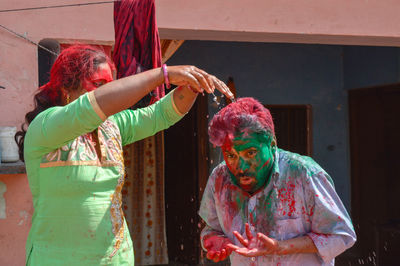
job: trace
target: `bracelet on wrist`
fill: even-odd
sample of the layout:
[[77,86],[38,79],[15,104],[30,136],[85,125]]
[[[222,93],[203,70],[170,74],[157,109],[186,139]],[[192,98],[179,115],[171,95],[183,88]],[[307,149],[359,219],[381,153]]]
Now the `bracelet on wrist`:
[[198,94],[199,92],[191,87],[192,86],[188,85],[187,86],[193,93]]
[[164,64],[162,65],[162,69],[164,77],[164,82],[168,90],[169,88],[170,90],[171,85],[170,84],[168,75],[167,66],[168,65]]

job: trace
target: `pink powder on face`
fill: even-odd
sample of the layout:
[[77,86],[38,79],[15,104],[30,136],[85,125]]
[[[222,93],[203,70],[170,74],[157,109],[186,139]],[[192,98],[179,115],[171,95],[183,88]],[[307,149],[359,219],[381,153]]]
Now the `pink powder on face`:
[[105,63],[104,64],[100,64],[97,71],[89,78],[84,79],[82,82],[82,88],[89,92],[94,90],[103,85],[113,80],[112,71],[109,65]]
[[261,169],[270,164],[271,160],[270,159],[264,163],[261,168]]
[[222,150],[225,151],[230,151],[232,149],[233,145],[233,136],[227,134],[225,137],[223,145],[221,145]]

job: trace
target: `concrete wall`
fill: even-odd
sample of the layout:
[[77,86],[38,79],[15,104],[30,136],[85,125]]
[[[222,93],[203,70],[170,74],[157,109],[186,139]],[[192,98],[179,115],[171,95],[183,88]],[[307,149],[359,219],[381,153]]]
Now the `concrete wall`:
[[31,224],[31,218],[33,211],[32,201],[27,179],[25,174],[12,174],[10,175],[0,175],[0,244],[1,248],[0,253],[0,265],[25,265],[25,243]]
[[[363,51],[331,46],[284,45],[239,43],[187,42],[170,62],[196,64],[216,74],[223,79],[230,75],[235,77],[240,96],[255,96],[265,103],[312,103],[314,108],[314,148],[316,160],[332,174],[342,198],[349,206],[349,168],[346,123],[346,92],[342,89],[373,83],[398,80],[399,74],[398,61],[397,50],[382,50],[378,48],[367,48]],[[263,42],[312,43],[400,46],[400,5],[397,0],[324,0],[275,1],[271,0],[208,0],[198,1],[176,0],[156,0],[157,18],[161,38],[193,40],[211,40]],[[37,43],[44,38],[52,38],[66,43],[76,41],[110,45],[114,40],[113,17],[113,3],[9,12],[1,12],[0,25],[24,36]],[[24,120],[25,113],[33,108],[32,97],[38,85],[37,46],[0,27],[0,85],[6,88],[0,90],[0,126],[19,126]],[[0,197],[0,214],[5,214],[6,218],[0,218],[0,265],[22,265],[24,261],[24,246],[32,211],[29,188],[25,175],[0,175],[0,189],[7,189]],[[15,0],[11,1],[0,1],[0,10],[79,4],[82,0]],[[373,58],[375,66],[361,63],[371,56],[370,51],[375,51]],[[348,61],[341,59],[342,53],[349,54]],[[333,144],[336,148],[331,152],[325,148]],[[387,72],[388,63],[394,71]],[[85,3],[98,1],[86,0]],[[373,73],[366,77],[364,73]]]
[[[112,44],[114,40],[113,11],[113,3],[99,5],[71,7],[0,13],[0,25],[5,27],[28,38],[37,43],[45,38],[53,38],[65,43],[77,41],[90,43],[107,44]],[[6,89],[0,89],[0,126],[19,126],[24,120],[24,115],[33,108],[33,96],[38,86],[38,69],[37,46],[11,33],[0,26],[0,84]],[[25,244],[33,211],[31,195],[26,175],[0,175],[0,265],[25,265]],[[82,3],[80,0],[61,1],[45,0],[16,0],[14,1],[0,1],[0,10]],[[85,3],[98,1],[90,0]]]
[[[77,41],[104,44],[112,44],[114,39],[113,13],[113,3],[99,5],[57,8],[11,12],[2,12],[0,18],[0,25],[24,36],[37,43],[46,37],[66,42]],[[24,115],[33,108],[33,95],[38,86],[38,68],[37,47],[31,43],[11,33],[3,28],[0,28],[0,85],[7,89],[0,89],[0,126],[19,126],[24,120]],[[63,1],[39,0],[26,1],[19,0],[15,1],[0,1],[0,10],[59,5],[67,3]],[[66,4],[83,3],[78,0],[71,0]],[[91,0],[84,3],[97,1]]]
[[[381,47],[343,46],[257,43],[187,41],[167,63],[172,64],[193,64],[214,74],[222,80],[226,80],[230,75],[234,78],[237,91],[239,97],[250,96],[256,98],[265,104],[311,104],[313,119],[313,157],[333,178],[339,195],[349,210],[350,208],[350,167],[347,89],[395,82],[399,80],[399,48]],[[218,150],[211,147],[211,169],[222,158]],[[209,110],[210,118],[218,110],[210,104]]]
[[[264,42],[286,42],[400,46],[400,16],[400,5],[397,0],[375,1],[356,0],[352,1],[342,0],[306,0],[294,1],[252,0],[244,2],[239,0],[223,0],[219,1],[209,0],[199,1],[173,0],[166,1],[158,0],[156,2],[158,24],[161,38],[183,39]],[[11,12],[1,12],[0,24],[36,42],[46,38],[52,38],[67,42],[74,40],[86,41],[103,44],[111,44],[114,38],[113,19],[113,3],[105,4]],[[0,126],[21,124],[25,113],[32,108],[32,95],[37,86],[37,50],[36,46],[2,28],[0,28],[0,85],[6,87],[6,90],[0,90]],[[66,3],[59,0],[0,1],[0,10],[61,5]],[[68,5],[82,3],[78,0],[69,0]],[[89,0],[84,3],[99,1]]]
[[158,13],[157,18],[161,36],[167,38],[176,38],[190,40],[210,40],[258,42],[305,43],[364,45],[400,46],[400,16],[400,4],[398,0],[310,0],[245,0],[206,0],[198,1],[176,0],[156,0]]
[[400,81],[400,49],[396,47],[372,47],[350,46],[344,46],[343,51],[344,57],[343,62],[344,86],[346,89],[359,88],[377,85],[395,83]]

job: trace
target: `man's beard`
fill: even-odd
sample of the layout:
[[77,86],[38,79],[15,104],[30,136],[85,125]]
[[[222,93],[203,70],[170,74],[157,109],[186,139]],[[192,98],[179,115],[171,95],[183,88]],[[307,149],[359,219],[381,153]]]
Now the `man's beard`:
[[257,182],[257,179],[252,174],[248,173],[242,173],[244,174],[240,174],[236,177],[241,188],[242,187],[245,191],[252,192],[252,189],[256,186]]

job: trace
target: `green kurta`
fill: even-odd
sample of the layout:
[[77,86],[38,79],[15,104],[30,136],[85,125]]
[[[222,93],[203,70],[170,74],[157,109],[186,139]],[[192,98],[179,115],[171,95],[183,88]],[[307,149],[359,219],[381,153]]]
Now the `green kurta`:
[[[137,110],[126,110],[112,116],[107,119],[96,103],[93,93],[88,93],[66,106],[51,107],[38,115],[29,126],[25,139],[25,159],[28,178],[33,198],[34,211],[31,228],[26,245],[26,257],[27,265],[134,265],[134,256],[132,243],[121,207],[121,191],[124,180],[123,146],[155,134],[177,122],[182,116],[173,104],[172,92],[150,107]],[[98,143],[95,139],[96,134],[90,132],[97,132]]]

